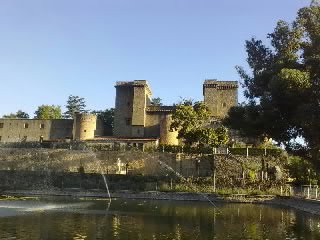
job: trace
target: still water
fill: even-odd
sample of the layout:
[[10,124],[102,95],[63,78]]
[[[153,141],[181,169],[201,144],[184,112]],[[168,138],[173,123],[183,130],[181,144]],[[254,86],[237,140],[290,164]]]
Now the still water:
[[109,207],[108,201],[96,199],[84,199],[80,200],[60,199],[53,199],[0,201],[0,239],[79,239],[97,239],[138,240],[142,239],[151,240],[165,239],[176,240],[231,239],[320,239],[320,218],[315,216],[290,209],[272,206],[241,204],[217,204],[216,208],[208,203],[163,201],[126,200],[113,200]]

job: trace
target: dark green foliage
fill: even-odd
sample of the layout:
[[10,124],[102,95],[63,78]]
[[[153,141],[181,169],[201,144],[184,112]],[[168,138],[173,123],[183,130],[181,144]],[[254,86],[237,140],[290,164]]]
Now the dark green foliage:
[[176,105],[172,117],[173,121],[171,125],[171,130],[178,130],[178,138],[183,139],[184,143],[189,146],[194,144],[200,147],[205,145],[216,146],[227,143],[228,139],[227,134],[227,129],[223,127],[218,128],[214,129],[212,128],[208,128],[204,126],[208,121],[210,116],[210,112],[207,106],[204,102],[195,102],[194,104],[188,100],[184,100],[184,101]]
[[162,99],[158,97],[156,98],[152,98],[150,103],[152,104],[150,105],[160,106],[164,105],[162,103]]
[[84,98],[77,96],[70,95],[68,98],[66,106],[67,111],[64,113],[64,117],[70,119],[68,118],[73,118],[74,113],[77,112],[87,112],[87,110],[85,110],[86,105],[85,100]]
[[11,113],[7,115],[3,115],[3,118],[22,118],[29,119],[29,114],[26,114],[28,113],[21,111],[23,110],[19,110],[15,113]]
[[291,178],[293,178],[295,184],[299,184],[297,185],[303,184],[307,185],[311,183],[312,184],[317,184],[318,182],[318,178],[316,174],[316,170],[315,170],[310,162],[305,159],[298,157],[294,156],[290,156],[292,157],[289,157],[289,164],[288,168],[290,175]]
[[[246,73],[242,67],[237,67],[238,72],[243,81],[242,84],[245,90],[245,95],[249,101],[245,104],[235,107],[230,110],[229,115],[225,122],[231,128],[239,130],[242,135],[252,137],[271,137],[279,143],[283,144],[290,150],[297,149],[297,145],[293,146],[291,140],[300,137],[304,139],[309,153],[311,153],[316,160],[320,147],[320,58],[320,5],[315,0],[309,7],[305,7],[299,10],[295,21],[291,24],[287,23],[283,21],[279,21],[273,32],[267,36],[270,41],[271,47],[264,45],[261,40],[253,39],[246,41],[247,61],[251,69],[251,73]],[[302,145],[298,147],[302,150]]]

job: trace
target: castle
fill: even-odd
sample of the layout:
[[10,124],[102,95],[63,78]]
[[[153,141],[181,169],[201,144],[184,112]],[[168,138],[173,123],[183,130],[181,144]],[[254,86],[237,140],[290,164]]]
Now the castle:
[[[178,145],[177,132],[169,131],[171,120],[171,116],[174,106],[167,106],[153,105],[150,100],[152,95],[151,89],[146,80],[133,80],[135,81],[116,82],[115,86],[116,90],[114,126],[114,132],[112,138],[104,136],[105,129],[102,122],[94,114],[82,113],[75,113],[74,119],[56,119],[52,120],[32,119],[0,119],[0,142],[13,142],[30,141],[70,139],[84,141],[91,141],[95,140],[106,141],[123,141],[141,144],[148,142],[160,141],[161,144],[165,144]],[[203,84],[203,91],[204,101],[208,106],[212,115],[212,119],[221,119],[225,117],[231,107],[237,105],[237,93],[238,85],[237,81],[229,81],[205,80]]]

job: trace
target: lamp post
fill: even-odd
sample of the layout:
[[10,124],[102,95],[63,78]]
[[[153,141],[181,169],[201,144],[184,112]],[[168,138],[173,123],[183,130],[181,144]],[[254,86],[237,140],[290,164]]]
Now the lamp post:
[[309,183],[310,191],[311,189],[311,171],[309,168],[308,170]]

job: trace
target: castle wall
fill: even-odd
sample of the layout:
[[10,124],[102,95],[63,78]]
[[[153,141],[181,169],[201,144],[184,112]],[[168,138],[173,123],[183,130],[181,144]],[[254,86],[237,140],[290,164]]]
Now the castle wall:
[[145,133],[145,137],[151,137],[158,138],[160,135],[160,122],[163,117],[164,117],[164,113],[158,112],[150,112],[152,113],[147,113],[146,118]]
[[112,135],[112,132],[108,129],[105,128],[104,122],[100,119],[97,118],[96,125],[96,130],[94,132],[94,136],[105,136],[110,135],[108,136]]
[[134,91],[133,105],[132,120],[132,125],[135,126],[145,126],[145,118],[146,98],[146,92],[145,87],[134,87],[133,91]]
[[116,87],[116,96],[115,107],[114,128],[114,136],[121,137],[127,137],[131,136],[131,134],[132,128],[131,128],[133,105],[133,96],[134,92],[132,87]]
[[60,139],[71,138],[72,136],[73,120],[67,119],[44,120],[40,119],[0,119],[0,142],[9,142],[32,141],[39,141],[41,135],[44,140]]

